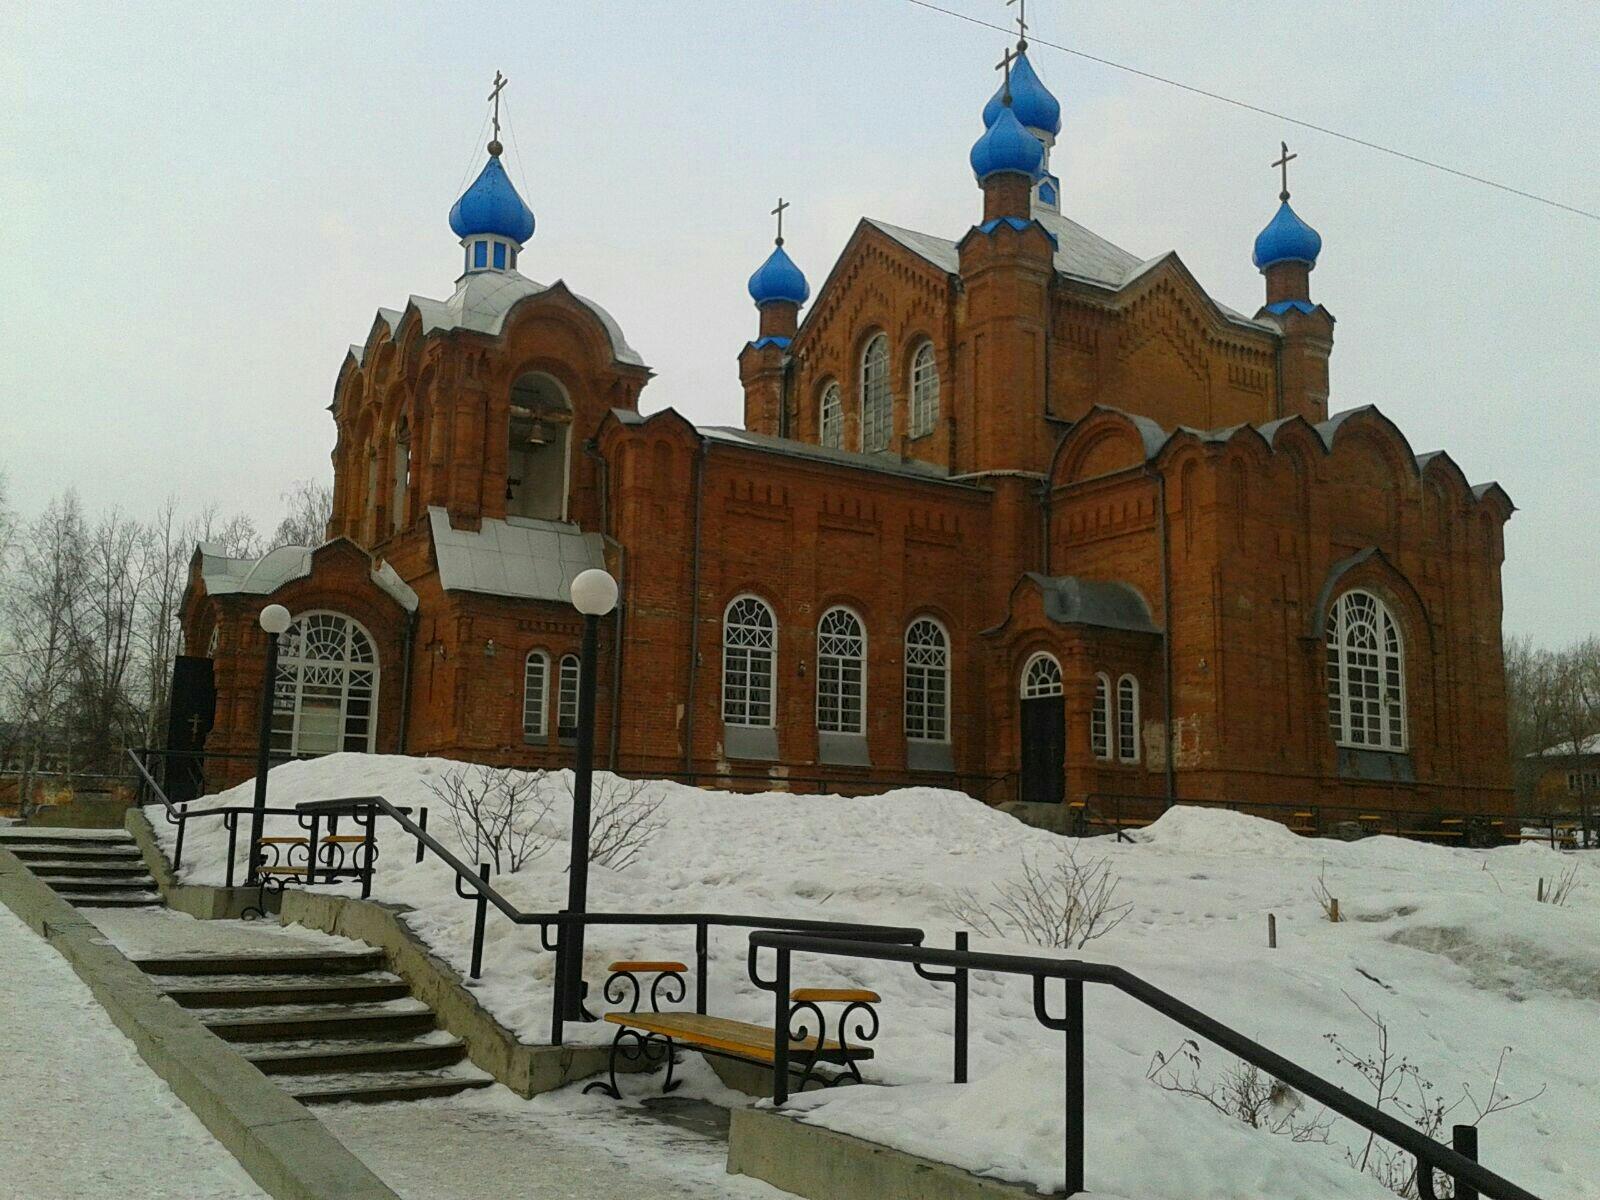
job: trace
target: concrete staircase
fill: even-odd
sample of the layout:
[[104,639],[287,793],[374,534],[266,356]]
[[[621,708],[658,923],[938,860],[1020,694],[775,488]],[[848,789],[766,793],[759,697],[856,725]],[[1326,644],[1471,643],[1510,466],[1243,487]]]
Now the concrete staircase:
[[131,834],[123,830],[108,830],[11,826],[0,829],[0,847],[9,851],[65,900],[78,907],[125,908],[159,907],[164,903]]
[[492,1078],[468,1064],[463,1042],[438,1028],[432,1010],[411,996],[406,982],[386,970],[381,950],[339,953],[209,954],[135,960],[156,985],[302,1103],[385,1102],[444,1096],[492,1084]]

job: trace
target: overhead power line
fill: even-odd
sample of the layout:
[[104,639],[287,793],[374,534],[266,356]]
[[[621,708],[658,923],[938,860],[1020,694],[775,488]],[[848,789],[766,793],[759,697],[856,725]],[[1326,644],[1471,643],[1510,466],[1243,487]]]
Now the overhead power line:
[[[1278,120],[1431,169],[1473,182],[1591,220],[1600,221],[1600,212],[1591,211],[1388,146],[1255,104],[1147,71],[1075,48],[1030,35],[1027,39],[1030,45],[1043,45],[1083,59],[1196,95]],[[906,0],[911,4],[973,24],[1009,35],[1016,32],[1014,28],[994,23],[924,0]]]

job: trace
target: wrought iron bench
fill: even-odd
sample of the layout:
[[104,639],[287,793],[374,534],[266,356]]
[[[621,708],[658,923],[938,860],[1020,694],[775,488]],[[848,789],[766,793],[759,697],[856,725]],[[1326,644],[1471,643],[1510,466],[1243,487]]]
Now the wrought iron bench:
[[[684,963],[669,961],[621,961],[612,963],[603,993],[609,1004],[629,1003],[629,1008],[606,1012],[603,1019],[618,1026],[608,1059],[608,1080],[595,1080],[583,1089],[621,1099],[616,1073],[619,1060],[666,1065],[663,1093],[674,1091],[682,1081],[674,1079],[677,1049],[688,1049],[773,1069],[779,1033],[772,1027],[696,1012],[662,1010],[660,1002],[681,1003],[687,992]],[[788,1042],[789,1073],[800,1076],[796,1091],[813,1084],[829,1087],[862,1080],[857,1063],[873,1058],[873,1049],[858,1043],[874,1040],[878,1031],[877,992],[853,989],[795,989],[790,995]],[[835,1036],[830,1039],[822,1005],[842,1004],[834,1022]],[[655,975],[647,991],[639,975]],[[640,1004],[648,998],[649,1011],[640,1012]],[[821,1064],[837,1068],[829,1073],[818,1069]]]

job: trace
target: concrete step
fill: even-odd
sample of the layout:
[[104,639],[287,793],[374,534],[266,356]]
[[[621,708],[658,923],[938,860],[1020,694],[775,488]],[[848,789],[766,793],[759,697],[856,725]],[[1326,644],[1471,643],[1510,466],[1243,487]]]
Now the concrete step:
[[130,874],[113,877],[66,877],[35,871],[40,880],[58,892],[70,892],[76,894],[94,894],[136,892],[157,892],[157,886],[154,879],[147,874]]
[[299,1101],[308,1104],[348,1102],[379,1103],[455,1095],[466,1090],[491,1086],[495,1080],[476,1069],[456,1067],[438,1071],[364,1072],[303,1076],[278,1076],[275,1081]]
[[124,892],[78,893],[58,890],[57,894],[61,899],[78,908],[116,908],[161,907],[164,903],[161,896],[155,892]]
[[95,843],[117,843],[133,845],[135,840],[127,830],[81,829],[67,827],[23,826],[0,827],[0,845],[41,842],[74,844]]
[[266,1075],[307,1075],[337,1072],[418,1071],[452,1066],[465,1060],[465,1045],[461,1040],[448,1037],[438,1042],[419,1039],[405,1041],[315,1040],[291,1043],[264,1043],[265,1049],[248,1051],[244,1056]]
[[396,1001],[385,1005],[286,1006],[273,1010],[198,1010],[195,1015],[216,1035],[231,1043],[320,1038],[394,1040],[432,1031],[435,1027],[434,1014],[423,1004],[402,1007],[403,1002]]
[[380,1003],[409,997],[409,987],[397,977],[364,977],[352,976],[309,982],[303,977],[268,977],[246,977],[249,982],[238,982],[235,976],[225,983],[212,978],[201,984],[188,983],[163,986],[163,990],[185,1008],[259,1007],[284,1005],[299,1006],[337,1003],[348,1004]]
[[7,849],[25,864],[47,861],[107,865],[141,865],[145,862],[136,847],[83,847],[63,845],[22,845],[0,844],[0,848]]
[[385,960],[381,950],[350,952],[247,953],[146,957],[133,960],[142,970],[151,975],[182,975],[186,976],[354,974],[384,970]]
[[142,859],[130,859],[126,861],[74,861],[54,859],[36,859],[23,857],[22,861],[31,871],[40,876],[119,879],[133,877],[148,878],[148,868]]

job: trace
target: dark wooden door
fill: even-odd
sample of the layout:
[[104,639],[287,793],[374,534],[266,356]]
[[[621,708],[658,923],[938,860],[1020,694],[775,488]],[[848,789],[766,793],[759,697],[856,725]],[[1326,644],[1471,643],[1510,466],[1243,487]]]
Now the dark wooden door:
[[1060,804],[1064,798],[1065,709],[1062,695],[1021,700],[1021,777],[1020,798],[1025,801]]
[[194,656],[180,656],[175,660],[169,700],[167,747],[172,753],[168,756],[163,786],[170,801],[177,803],[192,800],[204,794],[203,760],[200,756],[215,719],[215,692],[212,659]]

